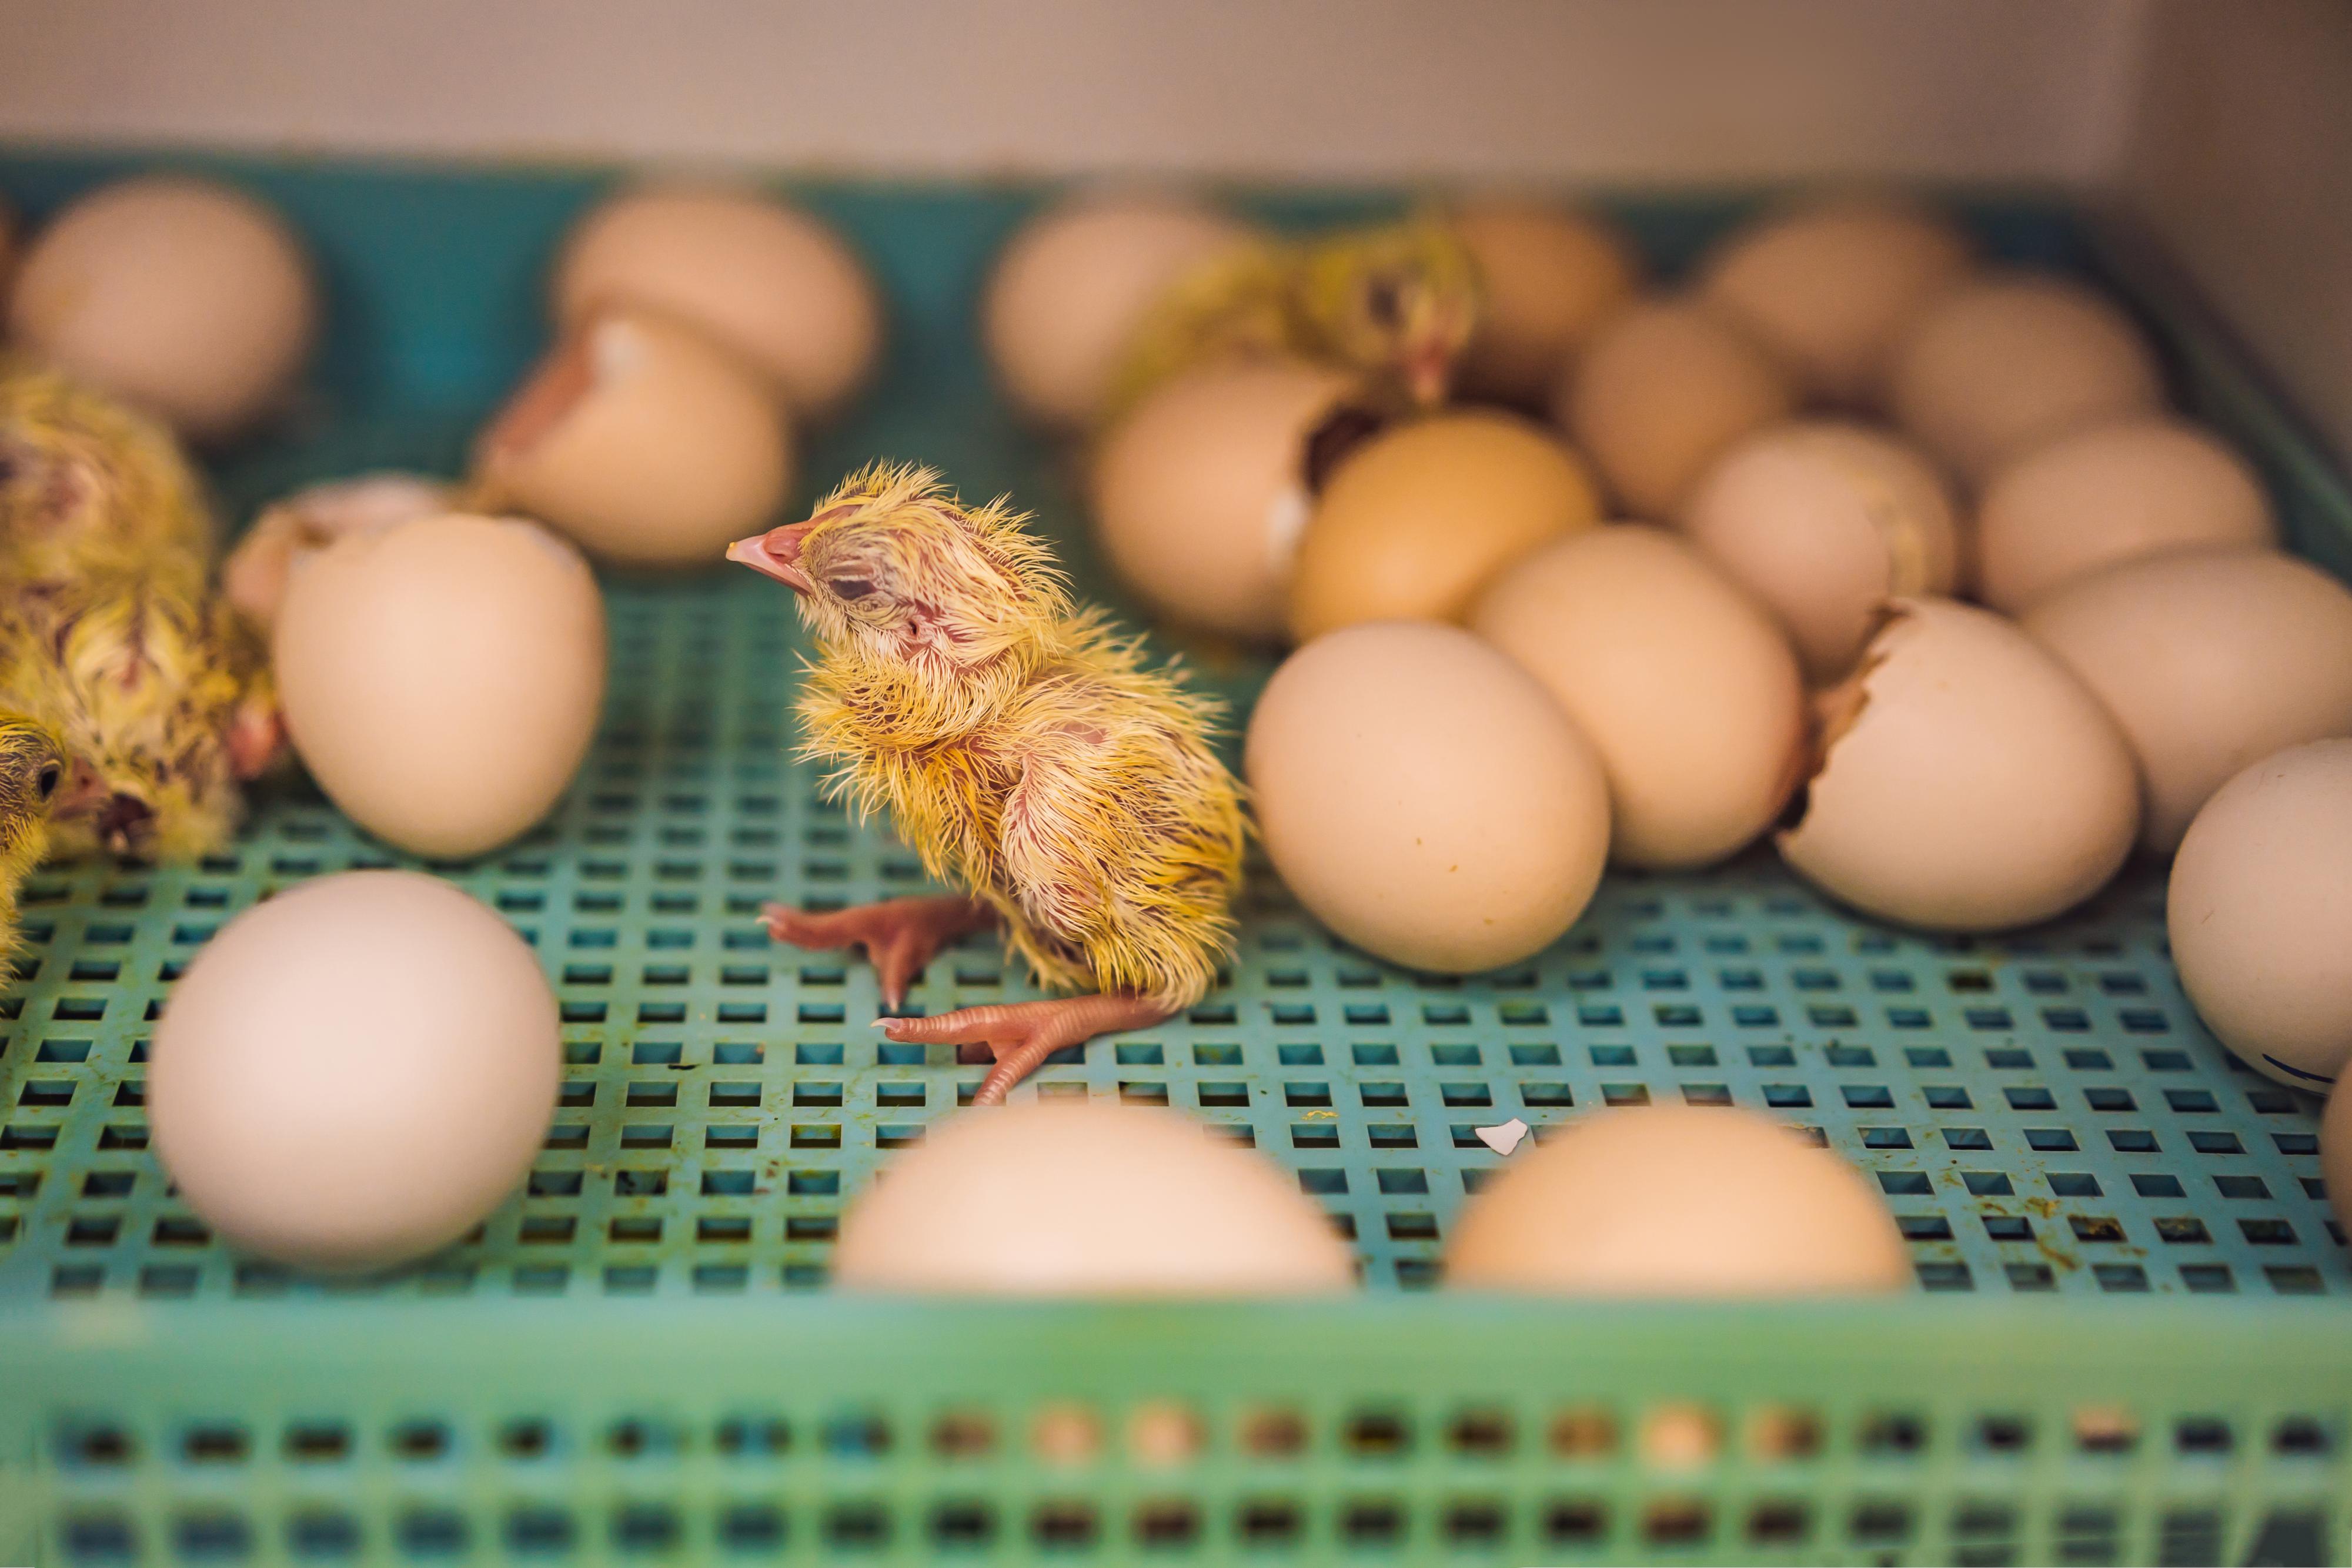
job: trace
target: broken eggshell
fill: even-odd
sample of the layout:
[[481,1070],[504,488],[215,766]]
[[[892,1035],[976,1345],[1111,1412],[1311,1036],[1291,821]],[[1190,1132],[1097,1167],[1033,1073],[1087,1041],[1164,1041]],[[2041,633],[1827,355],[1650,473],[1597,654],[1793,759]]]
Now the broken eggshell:
[[451,510],[456,494],[454,486],[437,479],[401,473],[382,473],[316,485],[296,492],[265,508],[228,556],[223,566],[222,590],[229,603],[265,632],[273,626],[291,576],[303,559],[342,537],[376,531],[413,518]]
[[1867,913],[1928,930],[1991,931],[2029,925],[2061,914],[2105,885],[2129,853],[2138,825],[2138,783],[2131,753],[2115,722],[2088,690],[2021,631],[1994,613],[1945,600],[1896,601],[1853,676],[1817,697],[1820,762],[1778,847],[1790,866],[1827,893]]

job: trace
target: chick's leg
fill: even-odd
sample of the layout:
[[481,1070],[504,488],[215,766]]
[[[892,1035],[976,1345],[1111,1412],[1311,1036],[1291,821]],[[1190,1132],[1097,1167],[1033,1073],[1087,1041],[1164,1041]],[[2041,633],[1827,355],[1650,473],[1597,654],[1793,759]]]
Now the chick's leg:
[[1053,1052],[1104,1034],[1150,1027],[1171,1016],[1170,1009],[1139,998],[1111,993],[1022,1003],[986,1005],[926,1018],[897,1018],[878,1020],[887,1038],[898,1041],[986,1045],[996,1060],[974,1097],[974,1105],[1003,1103],[1010,1089],[1037,1068]]
[[961,936],[993,924],[992,911],[977,900],[950,896],[898,898],[827,914],[812,914],[772,903],[762,908],[762,919],[772,939],[807,949],[835,949],[861,945],[877,970],[885,1006],[896,1010],[903,1002],[908,987],[936,954]]

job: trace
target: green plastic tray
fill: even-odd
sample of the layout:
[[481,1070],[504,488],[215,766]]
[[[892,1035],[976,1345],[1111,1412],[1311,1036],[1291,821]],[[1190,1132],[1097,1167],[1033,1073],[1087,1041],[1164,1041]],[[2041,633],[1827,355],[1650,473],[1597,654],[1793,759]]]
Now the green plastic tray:
[[[564,1107],[527,1189],[445,1255],[384,1281],[326,1284],[230,1254],[174,1199],[145,1145],[143,1041],[173,976],[237,909],[309,875],[401,861],[299,785],[266,800],[234,851],[194,868],[56,865],[31,884],[27,971],[0,1002],[0,1562],[937,1557],[1323,1561],[2324,1562],[2352,1555],[2352,1264],[2320,1190],[2313,1104],[2238,1068],[2198,1026],[2164,955],[2161,873],[2138,867],[2076,917],[2003,941],[1935,940],[1853,920],[1755,854],[1704,876],[1615,876],[1570,936],[1529,964],[1467,981],[1418,977],[1337,945],[1258,868],[1232,980],[1185,1018],[1048,1067],[1036,1092],[1171,1104],[1224,1126],[1286,1166],[1354,1238],[1369,1290],[1344,1301],[1190,1307],[873,1302],[819,1291],[843,1200],[980,1078],[945,1052],[878,1042],[866,967],[772,947],[755,919],[763,899],[857,901],[916,885],[912,857],[823,803],[789,753],[795,631],[785,598],[748,574],[612,581],[613,696],[594,756],[552,822],[509,852],[438,871],[501,909],[537,946],[564,1004]],[[1777,1109],[1874,1174],[1911,1239],[1923,1291],[1905,1300],[1801,1307],[1499,1301],[1429,1291],[1442,1239],[1466,1191],[1496,1163],[1472,1129],[1517,1115],[1540,1126],[1604,1104],[1684,1101]],[[217,469],[233,516],[295,483],[386,464],[454,469],[471,429],[542,342],[539,285],[554,238],[606,173],[231,162],[215,165],[278,201],[320,251],[333,300],[328,351],[293,432]],[[1014,492],[1098,590],[1066,470],[989,398],[970,308],[988,258],[1038,191],[826,185],[803,193],[852,235],[887,281],[897,331],[881,389],[809,458],[811,486],[872,455],[937,462],[969,493]],[[2181,398],[2254,453],[2302,549],[2344,570],[2352,515],[2339,483],[2158,264],[2039,198],[1968,204],[1991,249],[2102,275],[2138,308],[2170,354]],[[1614,203],[1669,271],[1755,197]],[[0,191],[35,213],[141,159],[24,152],[0,159]],[[912,998],[927,1011],[1024,992],[984,939],[936,962]],[[1254,197],[1286,222],[1387,209],[1392,194]],[[1200,650],[1213,683],[1244,701],[1265,671]]]

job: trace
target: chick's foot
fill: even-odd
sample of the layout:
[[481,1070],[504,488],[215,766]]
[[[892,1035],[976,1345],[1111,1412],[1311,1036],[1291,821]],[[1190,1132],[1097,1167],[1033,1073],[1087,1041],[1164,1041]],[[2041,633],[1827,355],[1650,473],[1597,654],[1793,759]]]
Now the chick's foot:
[[1136,997],[1098,994],[1015,1004],[985,1005],[932,1017],[882,1019],[880,1024],[888,1039],[898,1041],[984,1046],[992,1051],[995,1063],[974,1095],[974,1105],[1003,1103],[1011,1088],[1032,1072],[1054,1052],[1103,1034],[1150,1027],[1171,1015],[1167,1009]]
[[864,947],[877,972],[885,1006],[894,1010],[902,1005],[908,988],[940,950],[965,934],[992,925],[994,916],[985,904],[969,898],[940,896],[895,899],[826,914],[812,914],[772,903],[762,909],[762,920],[772,939],[806,949],[837,949],[856,946]]

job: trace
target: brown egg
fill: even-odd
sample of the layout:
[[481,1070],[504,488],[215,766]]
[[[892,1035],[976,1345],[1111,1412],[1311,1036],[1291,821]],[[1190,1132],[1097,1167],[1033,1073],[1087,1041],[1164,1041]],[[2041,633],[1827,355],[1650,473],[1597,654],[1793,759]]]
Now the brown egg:
[[2352,731],[2352,591],[2306,561],[2260,549],[2187,551],[2126,562],[2075,579],[2035,601],[2021,617],[2021,625],[2068,666],[2114,713],[2138,759],[2145,786],[2144,841],[2159,855],[2171,853],[2200,808],[2223,782],[2250,763],[2285,747]]
[[2352,1092],[2339,1083],[2326,1103],[2321,1132],[2321,1156],[2324,1186],[2339,1223],[2346,1230],[2352,1231]]
[[1613,859],[1635,866],[1672,870],[1710,864],[1747,844],[1768,828],[1801,772],[1807,727],[1802,682],[1795,658],[1769,615],[1685,542],[1655,528],[1618,525],[1549,544],[1509,568],[1481,595],[1470,619],[1471,629],[1513,657],[1549,689],[1598,752],[1611,788]]
[[42,230],[25,255],[9,301],[8,328],[17,345],[101,388],[152,409],[193,441],[213,442],[241,433],[280,407],[301,371],[315,340],[320,306],[309,260],[299,240],[278,215],[251,196],[210,181],[176,174],[120,180],[74,202]]
[[1449,220],[1477,261],[1484,290],[1480,321],[1460,371],[1465,390],[1475,395],[1538,407],[1558,383],[1568,363],[1607,314],[1629,299],[1641,281],[1641,262],[1633,248],[1613,226],[1593,214],[1543,201],[1496,197],[1467,202]]
[[1601,514],[1596,488],[1578,457],[1544,429],[1511,414],[1475,410],[1438,414],[1381,433],[1347,455],[1330,475],[1309,516],[1291,574],[1288,601],[1289,630],[1302,643],[1344,625],[1384,620],[1461,621],[1477,591],[1503,568],[1549,540],[1596,526]]
[[1685,532],[1722,570],[1771,608],[1788,632],[1812,682],[1833,681],[1851,668],[1889,599],[1948,594],[1955,589],[1960,544],[1951,497],[1935,467],[1905,443],[1879,431],[1844,423],[1810,421],[1772,425],[1741,440],[1707,471],[1680,519]]
[[1951,223],[1931,212],[1895,198],[1842,196],[1811,202],[1736,231],[1702,266],[1698,293],[1734,318],[1789,368],[1811,398],[1848,407],[1865,406],[1875,399],[1895,342],[1935,297],[1961,279],[1973,265],[1969,241]]
[[1620,310],[1604,322],[1558,390],[1554,413],[1599,467],[1602,477],[1628,512],[1644,520],[1670,520],[1708,465],[1743,434],[1790,414],[1796,401],[1788,379],[1762,350],[1706,307],[1677,299],[1657,298]]
[[1987,488],[1979,513],[1976,549],[1979,589],[1987,602],[2014,615],[2042,592],[2107,565],[2193,548],[2270,546],[2276,542],[2276,525],[2260,480],[2243,459],[2215,436],[2179,420],[2149,416],[2098,426],[2043,444],[1999,470]]
[[819,218],[761,192],[714,187],[654,186],[623,193],[599,204],[572,230],[558,264],[552,290],[559,323],[576,329],[592,316],[617,308],[656,311],[689,325],[773,380],[790,409],[814,418],[835,412],[868,382],[879,359],[884,310],[873,279],[840,236]]
[[456,497],[455,487],[440,480],[402,473],[383,473],[310,486],[267,507],[247,529],[222,566],[222,592],[228,601],[265,632],[273,626],[290,576],[298,562],[342,536],[373,531],[414,518],[449,511]]
[[1598,884],[1609,846],[1608,785],[1591,747],[1538,682],[1494,648],[1455,626],[1402,622],[1353,625],[1307,643],[1282,664],[1265,688],[1248,726],[1244,766],[1267,855],[1299,902],[1339,936],[1376,955],[1415,968],[1465,974],[1518,961],[1547,946],[1577,920]]
[[1349,388],[1347,377],[1298,361],[1203,365],[1160,386],[1108,434],[1097,454],[1089,479],[1090,503],[1103,549],[1114,571],[1159,615],[1246,640],[1278,638],[1284,626],[1284,593],[1297,544],[1309,510],[1305,467],[1309,434],[1335,410]]
[[674,319],[636,310],[593,315],[576,327],[514,395],[481,437],[477,453],[478,476],[494,505],[527,511],[558,527],[603,559],[635,566],[716,566],[727,544],[771,523],[793,479],[793,451],[788,416],[769,384],[740,360]]
[[2153,352],[2132,322],[2113,304],[2082,285],[2056,276],[2020,273],[1992,276],[1948,289],[1917,319],[1896,349],[1890,368],[1889,403],[1896,422],[1971,485],[1985,485],[2000,466],[2042,444],[2085,427],[2160,408],[2164,392]]
[[1077,195],[1045,210],[1013,236],[992,271],[982,303],[982,329],[991,361],[1011,401],[1032,421],[1049,427],[1074,428],[1089,423],[1102,405],[1129,338],[1156,298],[1187,270],[1252,238],[1252,227],[1202,202],[1173,193],[1106,193]]
[[1820,698],[1822,760],[1808,785],[1801,817],[1777,841],[1790,865],[1826,892],[1870,914],[1929,930],[1987,931],[2026,925],[2061,914],[2105,885],[2128,855],[2138,824],[2138,798],[2130,750],[2094,695],[2021,630],[1992,612],[1945,600],[1905,600],[1868,647],[1856,675]]
[[833,1260],[835,1282],[845,1290],[1004,1296],[1188,1297],[1288,1295],[1344,1291],[1353,1283],[1352,1259],[1329,1221],[1284,1169],[1200,1123],[1166,1110],[1116,1104],[1039,1101],[958,1114],[934,1124],[920,1145],[896,1156],[846,1208]]
[[1506,1161],[1456,1218],[1444,1255],[1444,1281],[1456,1289],[1635,1297],[1782,1297],[1904,1290],[1914,1279],[1907,1245],[1871,1184],[1853,1166],[1805,1141],[1800,1130],[1743,1109],[1661,1106],[1600,1111],[1566,1124],[1528,1152]]
[[346,536],[297,561],[272,635],[272,663],[292,744],[322,790],[360,825],[400,848],[439,859],[478,855],[523,833],[550,811],[579,769],[599,721],[605,673],[604,609],[592,573],[576,549],[534,522],[446,513]]
[[2263,758],[2236,775],[2203,805],[2180,844],[2170,875],[2167,906],[2168,942],[2183,988],[2213,1035],[2251,1067],[2294,1088],[2326,1094],[2352,1059],[2352,738],[2333,738],[2294,747]]

